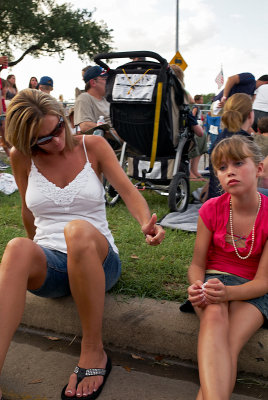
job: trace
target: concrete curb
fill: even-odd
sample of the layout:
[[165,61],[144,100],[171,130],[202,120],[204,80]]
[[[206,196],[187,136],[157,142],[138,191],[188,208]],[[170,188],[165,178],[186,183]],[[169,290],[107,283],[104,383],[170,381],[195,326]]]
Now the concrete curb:
[[[161,301],[139,298],[127,299],[123,297],[106,294],[103,330],[103,339],[106,346],[114,346],[118,348],[168,356],[176,357],[182,360],[191,360],[196,362],[196,356],[198,325],[198,318],[192,314],[186,314],[179,311],[179,304],[175,302]],[[81,329],[77,311],[73,299],[69,297],[58,299],[42,299],[27,292],[25,312],[21,324],[38,329],[50,330],[60,334],[81,336]],[[251,339],[242,351],[239,360],[238,369],[247,373],[252,373],[268,377],[268,330],[260,329]]]

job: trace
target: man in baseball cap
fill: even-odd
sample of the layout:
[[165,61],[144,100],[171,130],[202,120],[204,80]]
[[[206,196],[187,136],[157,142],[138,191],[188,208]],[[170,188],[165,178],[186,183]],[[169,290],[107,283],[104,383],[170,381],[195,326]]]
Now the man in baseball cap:
[[105,70],[99,66],[90,66],[85,69],[83,76],[83,79],[85,83],[85,92],[81,93],[77,98],[75,102],[74,111],[74,124],[75,126],[79,125],[82,132],[87,131],[97,126],[97,122],[100,116],[104,116],[105,123],[111,126],[110,113],[110,105],[105,98],[105,94],[107,74]]
[[47,76],[42,76],[39,82],[39,87],[38,85],[39,90],[40,90],[48,94],[53,90],[53,79],[51,77]]
[[107,70],[105,70],[99,66],[95,66],[87,68],[83,75],[83,78],[86,84],[92,79],[94,79],[98,77],[101,77],[106,78],[108,75],[106,71]]
[[83,70],[83,79],[85,83],[85,91],[78,96],[75,102],[74,109],[74,125],[79,126],[82,133],[90,130],[92,132],[97,126],[97,122],[102,115],[103,115],[105,123],[103,127],[105,126],[105,138],[111,140],[110,144],[114,147],[114,141],[121,145],[121,140],[116,131],[112,128],[112,124],[110,118],[110,105],[105,97],[106,87],[106,80],[109,74],[104,69],[97,65],[95,66],[89,66]]

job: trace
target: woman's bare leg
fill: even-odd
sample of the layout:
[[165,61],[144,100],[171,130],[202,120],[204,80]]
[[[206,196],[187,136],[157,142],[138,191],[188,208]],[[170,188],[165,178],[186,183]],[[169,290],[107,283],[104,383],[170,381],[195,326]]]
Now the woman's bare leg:
[[192,158],[190,161],[190,178],[196,178],[200,176],[198,169],[199,163],[201,156],[199,156]]
[[[2,369],[7,352],[14,333],[21,320],[24,308],[27,288],[32,289],[36,289],[40,287],[44,281],[46,276],[46,258],[41,248],[29,239],[23,238],[15,238],[9,242],[5,250],[0,267],[0,339],[0,374]],[[1,399],[1,390],[0,397]]]
[[10,155],[10,145],[6,142],[5,137],[5,121],[2,121],[2,125],[0,127],[0,144],[3,148],[8,158]]
[[[79,313],[83,334],[81,346],[81,353],[78,365],[83,368],[105,368],[107,360],[107,356],[103,349],[102,336],[102,324],[105,295],[105,277],[102,265],[108,253],[108,243],[105,237],[92,225],[85,221],[76,220],[68,224],[65,229],[65,236],[67,245],[68,259],[68,272],[71,291]],[[71,396],[75,395],[79,396],[91,394],[93,390],[97,390],[103,381],[103,377],[98,376],[85,378],[78,386],[76,391],[76,385],[77,379],[75,374],[72,374],[65,392],[67,396]]]

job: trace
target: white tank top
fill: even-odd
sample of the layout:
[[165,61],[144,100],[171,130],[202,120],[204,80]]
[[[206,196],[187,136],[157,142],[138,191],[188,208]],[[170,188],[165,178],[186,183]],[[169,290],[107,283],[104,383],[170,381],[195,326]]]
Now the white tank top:
[[83,145],[86,158],[86,162],[83,169],[78,174],[68,185],[63,188],[57,186],[46,178],[40,173],[32,160],[30,173],[28,179],[28,184],[25,197],[27,207],[33,213],[36,230],[34,242],[44,247],[67,253],[67,248],[64,236],[64,228],[67,223],[75,219],[85,220],[91,223],[105,236],[112,246],[114,251],[118,253],[118,249],[115,245],[113,237],[108,227],[106,216],[104,189],[102,184],[92,168],[88,158],[83,135]]

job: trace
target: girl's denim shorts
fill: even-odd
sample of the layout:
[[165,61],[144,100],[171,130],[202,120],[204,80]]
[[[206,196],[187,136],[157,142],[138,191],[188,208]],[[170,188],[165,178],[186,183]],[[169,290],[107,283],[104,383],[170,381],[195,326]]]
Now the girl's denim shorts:
[[[44,283],[38,290],[28,290],[32,293],[40,297],[55,298],[71,295],[67,270],[67,254],[58,251],[45,248],[41,246],[41,247],[45,254],[47,259],[47,275]],[[121,273],[121,262],[118,254],[113,249],[109,242],[109,247],[108,254],[103,264],[103,268],[105,273],[105,290],[108,291],[115,285],[119,278]]]
[[[229,286],[233,286],[243,284],[250,280],[234,275],[218,274],[210,273],[205,275],[204,282],[210,279],[216,278],[220,280],[224,285]],[[263,326],[264,328],[268,329],[268,293],[266,295],[256,298],[245,301],[250,303],[257,307],[263,315],[265,319]],[[180,307],[180,311],[188,313],[195,313],[194,309],[190,301],[186,300]]]
[[[207,274],[206,273],[204,282],[210,279],[217,278],[225,285],[228,286],[233,286],[243,284],[249,281],[250,280],[237,276],[233,275],[219,274],[215,274],[211,273],[213,274]],[[268,321],[268,294],[265,295],[257,298],[250,299],[245,301],[252,304],[259,309],[259,310],[263,315],[266,319],[265,324],[266,325]]]

